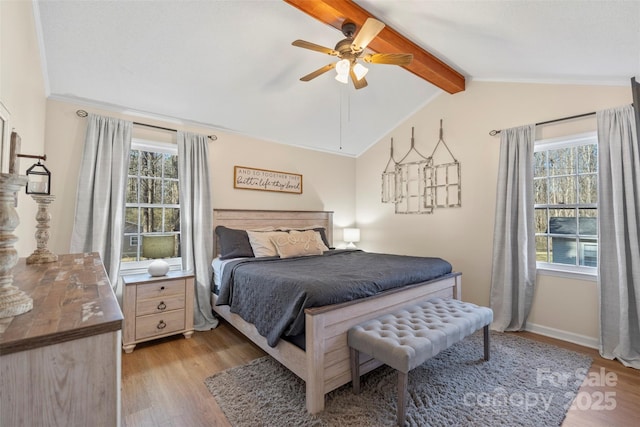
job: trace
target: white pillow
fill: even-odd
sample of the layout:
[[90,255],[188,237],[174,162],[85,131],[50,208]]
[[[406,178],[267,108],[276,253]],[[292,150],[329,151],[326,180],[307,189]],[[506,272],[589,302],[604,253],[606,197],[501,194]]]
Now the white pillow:
[[[323,251],[328,251],[329,249],[324,243],[324,242],[321,235],[318,231],[313,230],[314,233],[318,242],[319,246],[322,250]],[[292,231],[289,233],[294,233],[297,231]]]
[[276,248],[272,242],[270,237],[276,237],[282,235],[288,235],[288,233],[280,231],[269,231],[267,232],[247,230],[247,234],[255,257],[279,256]]
[[321,239],[319,233],[312,230],[302,232],[298,231],[292,231],[283,235],[272,236],[271,240],[275,247],[278,255],[282,258],[316,255],[320,255],[327,249]]
[[290,227],[280,226],[275,230],[282,231],[304,231],[311,230],[315,230],[325,249],[323,250],[329,250],[328,245],[328,240],[325,245],[325,239],[324,241],[322,234],[317,230],[321,229],[326,239],[326,228],[321,225],[313,225],[309,226]]

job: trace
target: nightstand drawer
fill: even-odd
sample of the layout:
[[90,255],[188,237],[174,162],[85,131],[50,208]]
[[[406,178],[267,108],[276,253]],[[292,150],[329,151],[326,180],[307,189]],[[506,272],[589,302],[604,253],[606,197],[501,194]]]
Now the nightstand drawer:
[[169,281],[157,281],[149,283],[137,284],[137,300],[149,298],[154,298],[163,297],[167,295],[184,294],[185,290],[185,284],[184,280],[173,280]]
[[184,308],[185,306],[185,297],[184,293],[179,295],[170,295],[162,298],[146,299],[141,299],[136,302],[136,316],[141,316],[151,314],[161,313]]
[[136,340],[140,340],[158,335],[168,334],[172,332],[184,330],[185,326],[185,310],[176,310],[171,312],[150,315],[138,317],[136,319],[136,330],[135,334]]

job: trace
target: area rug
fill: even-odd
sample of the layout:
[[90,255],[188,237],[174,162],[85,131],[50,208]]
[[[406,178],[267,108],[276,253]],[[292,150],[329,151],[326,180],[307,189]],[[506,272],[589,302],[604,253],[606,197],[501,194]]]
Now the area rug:
[[[409,373],[407,420],[408,426],[556,426],[560,425],[592,362],[590,357],[553,346],[519,337],[514,333],[491,333],[491,359],[487,362],[482,361],[483,351],[482,331],[480,331],[431,359]],[[221,372],[205,379],[206,385],[219,404],[231,425],[238,427],[276,426],[391,426],[396,424],[396,398],[397,376],[395,371],[385,366],[363,375],[361,394],[353,395],[350,383],[327,394],[325,410],[317,415],[308,415],[305,409],[305,383],[269,356],[252,361],[248,364]]]

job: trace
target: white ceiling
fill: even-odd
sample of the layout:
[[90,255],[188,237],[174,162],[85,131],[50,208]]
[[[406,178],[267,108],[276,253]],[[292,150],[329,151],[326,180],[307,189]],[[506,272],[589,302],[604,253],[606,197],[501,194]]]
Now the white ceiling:
[[[369,64],[368,87],[357,91],[334,80],[332,71],[306,83],[297,79],[334,60],[327,55],[291,46],[291,42],[298,38],[332,48],[343,37],[341,33],[279,0],[157,1],[86,1],[35,0],[35,12],[43,46],[44,70],[50,96],[160,118],[199,124],[280,143],[357,156],[437,95],[452,96],[397,66]],[[477,80],[628,85],[631,76],[640,76],[640,1],[507,1],[359,0],[358,5],[449,64],[469,80]]]

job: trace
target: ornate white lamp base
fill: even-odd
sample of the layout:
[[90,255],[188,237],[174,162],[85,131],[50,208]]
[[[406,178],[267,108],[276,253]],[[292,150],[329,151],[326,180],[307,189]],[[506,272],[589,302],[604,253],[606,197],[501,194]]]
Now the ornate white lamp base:
[[14,244],[18,239],[13,233],[19,223],[19,218],[14,206],[15,202],[15,193],[27,184],[27,177],[14,174],[2,174],[0,176],[0,318],[11,317],[30,311],[33,307],[33,300],[21,290],[12,285],[13,279],[12,270],[18,260],[17,252],[14,248]]
[[56,199],[54,195],[47,195],[31,194],[31,197],[35,200],[38,205],[38,210],[36,216],[37,223],[35,236],[37,244],[37,249],[27,258],[26,263],[29,264],[39,264],[53,262],[57,261],[58,256],[49,251],[47,244],[50,236],[49,233],[49,222],[51,218],[48,209],[51,202]]

